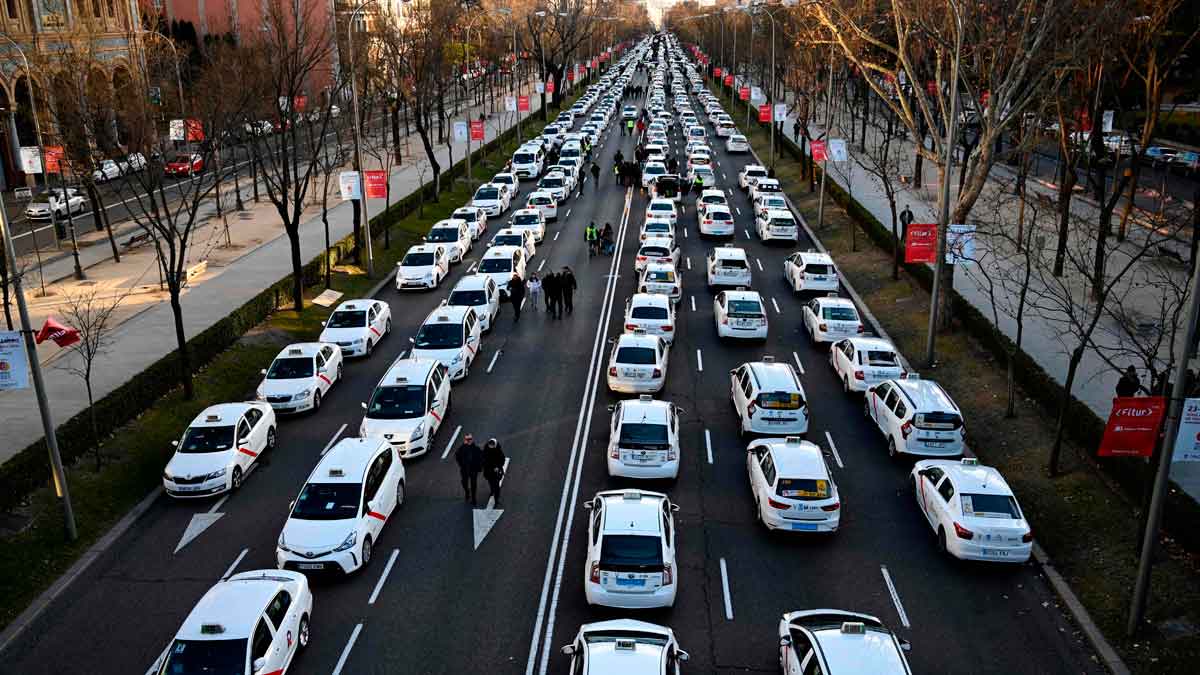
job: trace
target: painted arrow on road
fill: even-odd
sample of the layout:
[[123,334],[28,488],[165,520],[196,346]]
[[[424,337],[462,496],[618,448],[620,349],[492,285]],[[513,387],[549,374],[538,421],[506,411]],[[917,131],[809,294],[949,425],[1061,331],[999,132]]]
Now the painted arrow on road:
[[[494,496],[489,498],[487,505],[484,509],[473,509],[473,524],[474,548],[476,551],[503,514],[505,510],[494,508],[495,501]],[[510,460],[506,457],[503,469],[504,473],[500,482],[501,486],[507,476]]]
[[177,553],[221,518],[225,514],[217,511],[228,498],[228,494],[214,504],[207,512],[194,514],[173,553]]

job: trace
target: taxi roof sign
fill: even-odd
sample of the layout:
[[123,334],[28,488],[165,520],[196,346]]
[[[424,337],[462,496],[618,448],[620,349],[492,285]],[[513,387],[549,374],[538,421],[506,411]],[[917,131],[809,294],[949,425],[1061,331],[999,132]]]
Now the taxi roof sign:
[[802,440],[799,436],[788,436],[784,439],[787,445],[799,445]]
[[223,634],[225,630],[224,626],[220,624],[202,624],[200,628],[201,634],[208,635],[216,635]]
[[214,414],[208,414],[205,419],[206,422],[216,422],[221,420],[220,415]]
[[328,472],[329,477],[334,478],[339,478],[345,476],[344,470],[340,468],[330,468]]
[[653,400],[652,395],[648,394],[639,394],[639,401],[645,402],[649,402]]
[[638,490],[627,490],[622,493],[622,498],[627,501],[640,501],[642,498],[642,492]]
[[962,457],[961,460],[961,465],[966,466],[979,466],[978,458],[972,457]]
[[775,361],[775,357],[771,355],[765,355],[762,357],[762,361],[766,363],[772,363]]
[[288,355],[303,355],[303,350],[298,348],[288,348]]
[[865,635],[866,633],[866,627],[864,622],[843,622],[840,631],[842,634]]
[[635,639],[627,638],[618,638],[615,642],[614,648],[619,651],[635,651],[637,642]]

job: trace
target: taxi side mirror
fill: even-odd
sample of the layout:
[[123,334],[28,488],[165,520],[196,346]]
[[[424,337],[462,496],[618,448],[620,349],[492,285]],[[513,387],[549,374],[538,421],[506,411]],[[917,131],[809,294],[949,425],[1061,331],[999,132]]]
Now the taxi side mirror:
[[265,657],[260,657],[254,660],[253,667],[253,672],[257,673],[261,671],[265,668],[267,660]]
[[261,369],[259,373],[265,376],[267,373],[267,369]]
[[912,648],[911,642],[905,639],[901,638],[900,641],[900,646],[903,651],[911,651],[911,646]]
[[779,643],[780,647],[790,647],[792,643],[790,636],[785,636],[780,638]]
[[870,386],[867,390],[868,393],[873,393],[876,391],[876,387],[874,386]]
[[678,512],[680,509],[679,505],[677,504],[672,503],[671,506],[671,510],[674,514],[674,512]]
[[296,504],[296,500],[292,500],[289,504],[289,511],[293,510]]
[[606,406],[607,411],[611,413],[615,411],[616,407],[616,405],[614,404],[610,404]]
[[585,510],[591,511],[594,507],[594,503],[589,501],[585,503],[582,507]]
[[677,650],[676,655],[676,659],[681,662],[686,662],[690,660],[690,655],[688,652],[681,650]]
[[327,321],[321,321],[321,325],[322,327],[326,327],[327,323]]
[[575,654],[576,649],[574,644],[564,645],[561,649],[562,654],[570,656]]
[[178,447],[179,445],[179,441],[177,440],[174,440],[170,442],[173,447]]
[[409,341],[411,344],[415,344],[415,338],[411,337],[410,336]]

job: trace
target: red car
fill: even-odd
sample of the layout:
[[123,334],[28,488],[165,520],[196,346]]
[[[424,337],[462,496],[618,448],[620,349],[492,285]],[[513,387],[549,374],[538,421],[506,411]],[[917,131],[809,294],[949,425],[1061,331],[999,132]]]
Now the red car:
[[202,157],[198,154],[183,154],[181,153],[174,156],[167,161],[164,166],[164,171],[167,176],[189,176],[200,173],[204,167],[204,163]]

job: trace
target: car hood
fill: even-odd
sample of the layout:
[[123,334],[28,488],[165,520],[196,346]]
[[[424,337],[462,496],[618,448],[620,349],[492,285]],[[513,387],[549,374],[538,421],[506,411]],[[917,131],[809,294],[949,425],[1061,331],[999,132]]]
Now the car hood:
[[308,378],[298,379],[264,379],[260,388],[265,395],[271,396],[294,395],[312,386],[312,380]]
[[413,348],[411,358],[426,358],[440,361],[445,364],[449,364],[455,356],[459,355],[462,351],[463,347],[454,347],[456,348],[436,349],[431,349]]
[[322,331],[319,337],[319,342],[350,342],[360,338],[365,338],[368,331],[366,327],[359,327],[355,328],[327,328]]
[[502,200],[496,199],[474,199],[469,205],[479,208],[486,208],[493,207],[500,204]]
[[282,533],[284,542],[288,549],[296,551],[316,550],[325,551],[333,548],[342,543],[354,528],[357,523],[357,518],[352,518],[333,520],[313,520],[289,518],[285,524]]
[[406,419],[373,419],[365,416],[360,426],[360,436],[366,437],[371,436],[380,437],[390,433],[395,440],[408,440],[416,427],[424,421],[424,416]]
[[202,476],[219,470],[232,464],[236,449],[232,448],[224,451],[201,453],[176,453],[165,467],[165,472],[170,475],[186,478]]
[[26,213],[49,213],[49,206],[44,204],[40,204],[38,205],[31,205],[26,209]]
[[424,266],[397,266],[397,274],[403,278],[412,279],[420,279],[433,272],[435,266],[431,265]]

